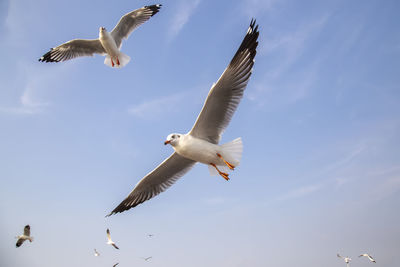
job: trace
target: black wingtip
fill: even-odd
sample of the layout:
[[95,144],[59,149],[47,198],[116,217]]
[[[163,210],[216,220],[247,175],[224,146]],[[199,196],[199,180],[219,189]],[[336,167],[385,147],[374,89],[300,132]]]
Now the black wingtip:
[[51,48],[50,51],[49,51],[40,58],[37,60],[40,62],[59,62],[59,60],[55,60],[53,57],[53,52],[54,48]]
[[159,12],[159,11],[162,6],[162,4],[154,4],[156,5],[145,6],[144,8],[150,9],[152,12],[151,16],[153,16]]
[[109,217],[113,215],[118,213],[122,213],[123,211],[127,210],[126,208],[122,208],[122,207],[126,207],[121,203],[119,205],[108,214],[104,217]]
[[256,49],[258,45],[258,35],[259,37],[258,25],[256,25],[256,19],[252,18],[249,27],[245,36],[240,46],[232,60],[230,64],[235,64],[240,62],[241,54],[242,56],[243,51],[249,51],[251,60],[254,60],[256,53]]
[[118,213],[122,213],[123,211],[127,210],[126,208],[122,208],[122,206],[126,207],[123,205],[122,204],[122,203],[119,205],[113,210],[108,214],[105,216],[106,218]]

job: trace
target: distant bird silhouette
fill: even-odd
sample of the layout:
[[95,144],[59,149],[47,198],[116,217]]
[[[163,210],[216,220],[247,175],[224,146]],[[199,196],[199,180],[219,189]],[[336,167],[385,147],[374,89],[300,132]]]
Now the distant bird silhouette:
[[95,250],[94,248],[95,253],[94,254],[96,257],[101,255],[100,254],[96,249]]
[[108,239],[107,244],[111,245],[115,248],[118,249],[120,248],[116,246],[115,241],[114,243],[111,239],[111,237],[109,229],[107,229],[107,237]]
[[25,240],[29,240],[31,242],[33,241],[33,237],[30,236],[30,227],[31,226],[27,225],[24,227],[24,231],[23,235],[20,235],[16,237],[18,239],[16,245],[16,247],[20,247],[24,242]]
[[117,263],[113,265],[113,267],[117,266],[119,263]]
[[351,260],[352,259],[348,257],[344,257],[338,254],[337,253],[337,257],[342,258],[345,262],[347,267],[348,267]]
[[376,263],[376,262],[371,255],[370,255],[366,253],[359,255],[359,257],[363,257],[363,256],[368,258],[371,262]]
[[155,235],[153,234],[148,234],[148,237],[153,237]]
[[146,258],[144,257],[140,257],[143,259],[146,261],[147,261],[153,257],[151,256]]

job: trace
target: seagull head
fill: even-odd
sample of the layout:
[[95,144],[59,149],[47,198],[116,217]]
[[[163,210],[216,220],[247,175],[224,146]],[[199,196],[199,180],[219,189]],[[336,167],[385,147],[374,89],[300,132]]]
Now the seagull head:
[[100,33],[102,33],[106,32],[106,28],[104,27],[100,27],[99,30]]
[[164,143],[165,145],[170,144],[173,146],[176,146],[179,142],[180,139],[182,135],[177,133],[173,133],[169,135],[168,134],[166,141]]

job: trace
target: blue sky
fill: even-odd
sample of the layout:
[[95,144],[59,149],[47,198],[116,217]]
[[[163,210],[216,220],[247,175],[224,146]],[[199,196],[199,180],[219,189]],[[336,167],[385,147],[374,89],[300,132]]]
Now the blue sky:
[[[121,266],[218,266],[222,267],[261,266],[303,267],[316,266],[345,266],[336,256],[336,252],[353,257],[352,266],[368,266],[368,259],[357,259],[360,253],[369,252],[378,260],[376,266],[397,267],[400,247],[400,116],[400,26],[398,1],[292,1],[264,0],[222,1],[165,1],[159,13],[134,32],[121,48],[132,59],[124,69],[111,69],[103,64],[104,57],[82,58],[56,64],[45,64],[36,60],[50,48],[74,38],[97,38],[100,25],[111,30],[124,13],[155,2],[137,1],[50,1],[2,0],[0,4],[0,81],[0,178],[0,266],[110,266],[119,261]],[[242,101],[221,142],[226,142],[241,136],[244,143],[243,159],[228,183],[220,177],[209,175],[207,167],[199,164],[167,191],[134,209],[108,218],[103,217],[123,200],[137,182],[173,151],[162,143],[170,132],[186,132],[191,128],[212,83],[216,81],[238,48],[252,17],[260,24],[259,46],[253,73]],[[21,232],[25,224],[30,224],[35,241],[16,250],[14,236]],[[121,249],[117,251],[105,244],[107,226]],[[101,253],[101,257],[93,257],[94,247]],[[146,263],[140,257],[154,256]],[[156,235],[151,239],[147,237],[148,232]]]

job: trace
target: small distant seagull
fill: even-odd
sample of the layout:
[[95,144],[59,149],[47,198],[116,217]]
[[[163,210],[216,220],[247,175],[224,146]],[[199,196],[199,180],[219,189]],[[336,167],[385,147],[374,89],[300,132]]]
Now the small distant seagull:
[[123,67],[130,61],[130,57],[119,50],[121,48],[122,40],[128,38],[132,31],[148,20],[159,11],[162,5],[158,3],[157,5],[145,6],[124,15],[112,31],[108,32],[103,26],[99,28],[99,39],[76,39],[72,40],[51,49],[38,60],[44,62],[57,62],[64,61],[83,56],[93,56],[93,54],[107,55],[103,63],[111,67]]
[[113,267],[117,266],[119,263],[117,263],[113,265]]
[[363,256],[368,258],[371,262],[376,263],[376,262],[371,255],[364,253],[366,254],[362,254],[358,256],[360,257],[364,257]]
[[155,235],[153,234],[148,234],[149,237],[153,237]]
[[251,74],[257,47],[259,33],[256,21],[252,20],[245,36],[237,51],[217,82],[212,85],[201,111],[192,129],[186,134],[175,133],[168,135],[164,145],[170,144],[175,151],[157,167],[138,182],[131,192],[108,216],[130,209],[154,197],[167,189],[192,168],[198,161],[209,166],[210,175],[220,174],[225,180],[229,180],[227,172],[233,170],[240,162],[243,147],[241,137],[219,146],[222,134],[227,127],[242,98]]
[[108,239],[107,244],[112,245],[114,248],[119,249],[119,247],[117,247],[115,243],[111,240],[111,237],[109,229],[107,229],[107,237]]
[[342,258],[345,262],[348,267],[349,265],[349,264],[351,260],[352,259],[348,257],[344,257],[338,254],[337,253],[337,257]]
[[24,231],[23,235],[20,235],[16,237],[18,239],[16,245],[16,247],[20,247],[24,242],[25,240],[29,240],[31,242],[33,241],[33,237],[30,236],[30,227],[31,226],[27,225],[24,227]]
[[96,249],[95,250],[94,248],[95,253],[94,254],[96,257],[101,255],[100,254]]
[[151,256],[146,258],[144,257],[141,258],[145,260],[146,261],[147,261],[153,257]]

